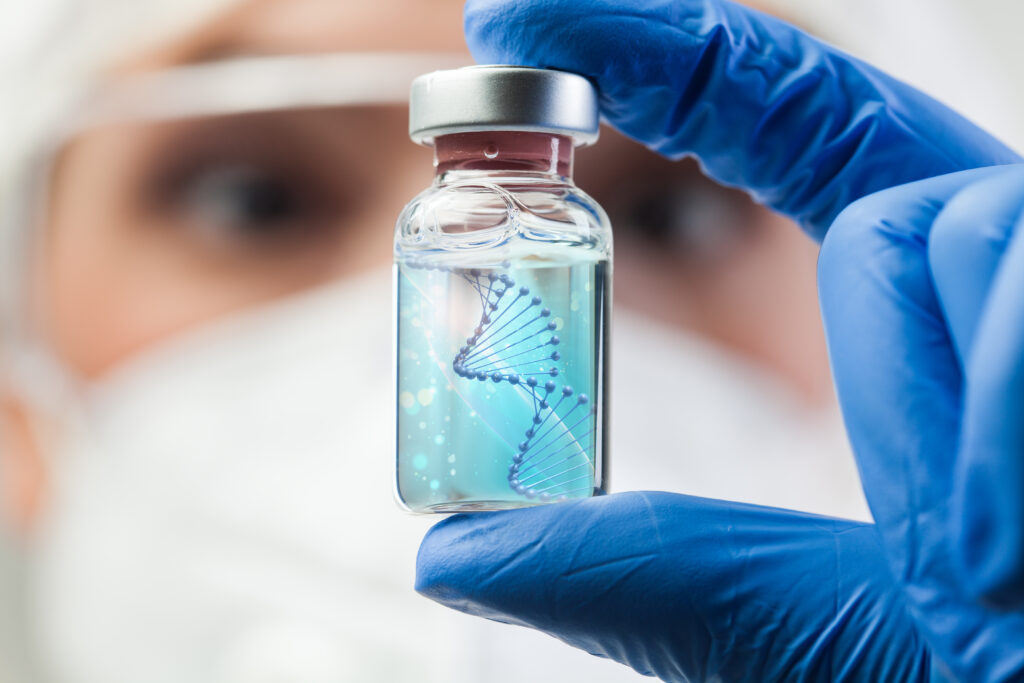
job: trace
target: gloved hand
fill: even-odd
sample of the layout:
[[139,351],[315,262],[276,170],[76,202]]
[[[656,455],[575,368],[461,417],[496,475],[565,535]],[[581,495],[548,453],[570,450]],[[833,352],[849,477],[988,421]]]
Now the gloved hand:
[[664,493],[633,493],[519,511],[453,517],[435,526],[420,548],[417,589],[435,600],[473,614],[541,629],[574,645],[668,680],[920,680],[953,676],[973,682],[1024,678],[1024,613],[984,606],[978,597],[1019,606],[1024,562],[1022,432],[1015,415],[1024,379],[1024,246],[1010,237],[1024,207],[1024,170],[1016,154],[923,94],[772,19],[725,1],[471,0],[465,12],[468,41],[479,61],[548,66],[582,73],[598,84],[606,120],[667,156],[695,154],[712,178],[749,189],[758,200],[798,220],[815,238],[825,236],[819,268],[821,296],[837,389],[877,526]]

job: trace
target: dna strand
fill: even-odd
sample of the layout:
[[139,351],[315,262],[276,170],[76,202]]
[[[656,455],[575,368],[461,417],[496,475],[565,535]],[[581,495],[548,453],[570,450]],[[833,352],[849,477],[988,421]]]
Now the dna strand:
[[479,296],[481,313],[478,324],[452,361],[453,372],[469,381],[504,383],[524,394],[533,412],[532,419],[510,460],[508,484],[518,495],[542,501],[561,500],[592,489],[594,478],[593,454],[596,441],[596,408],[585,393],[576,393],[571,386],[555,383],[564,370],[556,364],[561,360],[560,341],[549,308],[543,306],[542,297],[532,294],[528,286],[518,286],[509,275],[471,269],[457,271]]

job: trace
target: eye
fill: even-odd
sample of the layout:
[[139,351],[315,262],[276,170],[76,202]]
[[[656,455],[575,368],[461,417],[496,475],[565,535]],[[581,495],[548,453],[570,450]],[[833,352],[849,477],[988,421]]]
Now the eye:
[[617,188],[608,195],[606,208],[613,225],[626,237],[638,239],[658,248],[673,248],[680,255],[703,257],[726,249],[745,234],[749,226],[749,199],[740,192],[720,187],[696,172],[659,165],[650,173],[643,169],[634,174],[632,181]]
[[173,199],[178,204],[177,208],[197,224],[208,230],[221,231],[224,237],[260,240],[272,238],[295,227],[301,221],[315,218],[318,211],[314,201],[303,188],[296,187],[295,181],[276,171],[252,165],[225,165],[198,169],[180,180]]
[[653,187],[648,184],[625,189],[613,204],[616,220],[614,224],[629,226],[635,235],[651,241],[670,242],[680,227],[689,223],[685,198],[667,187]]
[[740,191],[719,186],[705,176],[693,159],[669,160],[609,130],[601,145],[581,150],[576,174],[581,187],[595,198],[607,212],[615,231],[617,242],[655,250],[661,254],[671,254],[673,258],[705,261],[726,255],[748,238],[758,215],[750,198]]
[[349,187],[357,187],[341,154],[315,142],[320,138],[300,119],[250,115],[221,120],[181,123],[165,128],[142,160],[142,208],[145,219],[164,230],[164,234],[194,243],[199,249],[213,249],[221,253],[262,251],[275,254],[282,248],[317,248],[322,239],[343,229],[354,205]]

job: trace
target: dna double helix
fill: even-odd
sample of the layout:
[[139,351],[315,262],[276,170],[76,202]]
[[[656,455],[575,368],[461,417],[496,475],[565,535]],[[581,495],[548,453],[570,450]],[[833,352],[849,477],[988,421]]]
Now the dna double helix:
[[557,380],[565,371],[557,365],[562,358],[559,348],[561,341],[550,309],[543,306],[543,300],[526,286],[518,286],[509,275],[471,269],[457,271],[479,296],[481,311],[479,322],[451,362],[453,371],[464,380],[504,384],[524,394],[532,410],[532,420],[524,431],[524,437],[511,457],[508,473],[509,486],[519,495],[542,501],[559,500],[592,490],[594,479],[594,451],[596,436],[596,408],[585,393],[577,393],[570,385],[559,385]]

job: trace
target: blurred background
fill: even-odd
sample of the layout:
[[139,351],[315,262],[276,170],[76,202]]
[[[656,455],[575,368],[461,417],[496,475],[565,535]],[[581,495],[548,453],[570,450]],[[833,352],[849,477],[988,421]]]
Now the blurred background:
[[[390,500],[392,412],[390,255],[393,224],[403,205],[431,181],[431,153],[407,140],[405,100],[410,80],[420,72],[472,63],[462,40],[460,0],[378,0],[372,4],[311,0],[0,0],[0,683],[640,680],[634,673],[531,632],[452,614],[411,591],[417,542],[434,519],[405,516]],[[669,162],[606,129],[597,145],[577,153],[576,180],[608,210],[616,235],[611,414],[612,490],[663,489],[863,519],[869,518],[834,402],[815,295],[816,246],[786,220],[705,179],[692,161]],[[748,4],[778,15],[914,84],[1023,150],[1024,62],[1016,33],[1024,8],[1011,0],[832,0],[766,0]]]

